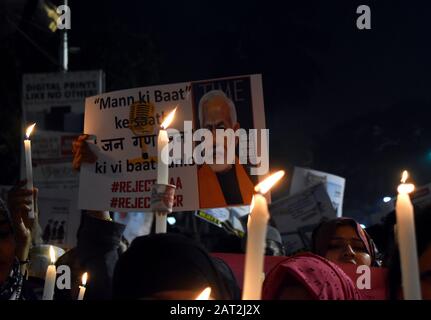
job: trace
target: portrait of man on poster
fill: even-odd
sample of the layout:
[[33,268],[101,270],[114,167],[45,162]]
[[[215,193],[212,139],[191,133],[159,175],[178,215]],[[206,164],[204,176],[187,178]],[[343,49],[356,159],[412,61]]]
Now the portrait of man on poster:
[[[240,164],[237,156],[235,154],[235,163],[228,163],[227,158],[228,148],[236,148],[238,141],[237,136],[232,142],[228,138],[223,139],[223,146],[216,147],[220,143],[216,138],[216,129],[232,129],[234,132],[241,128],[237,118],[237,111],[234,103],[222,90],[211,90],[203,95],[199,100],[198,111],[200,128],[209,129],[212,133],[213,140],[212,151],[213,164],[205,163],[199,167],[198,172],[200,203],[200,208],[208,208],[223,207],[235,205],[246,205],[250,204],[252,198],[254,185],[249,176],[244,166]],[[220,154],[221,149],[224,153]],[[231,145],[233,142],[235,146]]]

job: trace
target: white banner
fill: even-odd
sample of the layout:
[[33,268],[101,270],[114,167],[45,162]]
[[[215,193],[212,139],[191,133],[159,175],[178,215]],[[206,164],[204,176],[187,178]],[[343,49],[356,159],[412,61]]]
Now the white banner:
[[[43,232],[44,242],[65,247],[73,247],[76,242],[76,233],[80,220],[80,211],[77,207],[79,178],[79,174],[72,169],[72,142],[83,130],[84,103],[86,97],[101,93],[104,89],[104,73],[100,70],[93,71],[82,71],[29,74],[23,75],[22,100],[22,105],[25,122],[24,127],[35,121],[36,126],[31,138],[32,145],[33,173],[34,186],[39,189],[40,224]],[[24,161],[22,156],[21,178],[25,179]]]
[[34,186],[39,189],[39,221],[42,231],[42,238],[44,243],[57,245],[66,248],[70,248],[76,244],[76,235],[79,225],[81,216],[80,211],[77,207],[78,199],[79,175],[72,167],[72,142],[78,135],[73,133],[57,132],[37,130],[32,137],[33,170]]
[[[190,164],[185,157],[186,143],[195,144],[190,140],[194,129],[221,126],[225,128],[264,129],[265,125],[262,85],[260,75],[247,76],[163,85],[112,92],[86,99],[84,132],[92,137],[89,142],[91,148],[98,158],[96,164],[86,164],[81,167],[79,206],[83,209],[119,211],[145,211],[150,209],[150,190],[156,180],[157,168],[157,136],[161,122],[177,106],[174,122],[168,127],[178,130],[182,136],[178,141],[190,139],[184,143],[180,163],[170,165],[169,171],[170,183],[176,186],[173,211],[189,211],[201,208],[212,208],[250,204],[254,185],[258,180],[256,176],[251,176],[247,164],[234,163],[222,172],[215,166]],[[212,114],[211,124],[202,114],[202,98],[211,92],[223,96],[220,101],[204,105]],[[191,123],[190,127],[185,127],[184,121]],[[138,106],[137,102],[146,103]]]

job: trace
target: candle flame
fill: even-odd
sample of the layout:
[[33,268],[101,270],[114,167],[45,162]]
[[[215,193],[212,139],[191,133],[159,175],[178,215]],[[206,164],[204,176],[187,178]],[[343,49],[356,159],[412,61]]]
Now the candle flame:
[[175,107],[168,115],[162,123],[161,126],[162,129],[167,129],[167,128],[171,123],[174,118],[174,117],[177,107]]
[[55,253],[53,246],[51,244],[49,251],[51,262],[51,264],[54,264],[56,260]]
[[26,132],[26,137],[28,140],[36,124],[35,122],[34,124],[30,125],[31,126],[27,127]]
[[208,287],[204,289],[195,300],[209,300],[209,298],[211,293],[211,289],[212,288]]
[[408,194],[414,191],[415,189],[415,185],[413,184],[408,184],[404,183],[407,181],[409,175],[407,170],[404,170],[402,174],[401,183],[398,187],[397,189],[398,193]]
[[84,272],[86,273],[83,273],[81,283],[82,281],[82,286],[85,286],[87,282],[88,276],[88,272]]
[[255,191],[260,193],[263,194],[267,193],[285,174],[286,173],[282,170],[280,170],[270,176],[255,186]]
[[404,184],[407,180],[409,175],[408,176],[408,171],[406,170],[404,170],[402,174],[401,182]]

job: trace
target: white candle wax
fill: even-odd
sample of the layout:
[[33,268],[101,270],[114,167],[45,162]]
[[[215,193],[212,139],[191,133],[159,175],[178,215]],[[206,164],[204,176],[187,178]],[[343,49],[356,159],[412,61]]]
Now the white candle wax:
[[156,221],[155,233],[159,234],[160,233],[166,233],[167,231],[167,214],[165,213],[156,213],[156,217],[155,221]]
[[[24,140],[25,153],[26,173],[26,181],[27,179],[26,189],[31,190],[33,190],[33,180],[32,163],[31,146],[31,142],[28,138]],[[31,209],[29,213],[29,218],[33,218],[35,217],[34,210],[34,205],[33,196],[32,196],[28,199],[31,200]]]
[[55,286],[56,276],[56,268],[54,264],[52,264],[48,266],[45,278],[44,288],[42,300],[53,300]]
[[78,300],[83,300],[85,294],[86,288],[85,286],[79,286],[79,292],[77,301]]
[[158,157],[157,172],[157,184],[168,184],[168,165],[169,159],[168,154],[169,156],[168,147],[169,140],[167,130],[161,128],[158,135],[157,146]]
[[269,219],[269,213],[266,198],[260,194],[256,194],[254,197],[254,205],[248,221],[247,240],[244,277],[243,296],[243,300],[261,300],[262,283],[262,277],[264,262],[265,245],[266,241],[267,224]]
[[77,300],[83,300],[86,290],[86,286],[85,286],[87,282],[88,277],[88,273],[86,272],[84,272],[81,278],[81,283],[83,284],[79,286],[79,291]]
[[[158,155],[157,176],[157,184],[168,184],[169,175],[168,164],[169,159],[168,146],[169,140],[167,130],[161,128],[158,135],[157,146]],[[167,229],[167,214],[163,213],[156,213],[156,224],[155,233],[166,233]]]
[[419,270],[417,253],[414,220],[414,210],[408,193],[399,192],[396,203],[396,217],[397,221],[396,226],[400,256],[400,260],[402,273],[402,283],[404,299],[407,300],[421,300],[421,288],[419,274]]

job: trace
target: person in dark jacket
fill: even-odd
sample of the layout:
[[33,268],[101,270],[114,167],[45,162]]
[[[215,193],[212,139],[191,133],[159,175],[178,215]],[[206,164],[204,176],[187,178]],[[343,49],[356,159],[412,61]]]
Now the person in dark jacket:
[[121,240],[125,225],[113,222],[108,212],[88,211],[82,215],[81,222],[78,232],[78,238],[77,245],[57,260],[56,265],[68,265],[71,270],[71,290],[64,289],[60,290],[56,287],[54,300],[73,300],[77,299],[79,287],[83,273],[88,272],[88,278],[87,287],[84,300],[106,300],[112,298],[112,280],[114,268],[121,252]]

